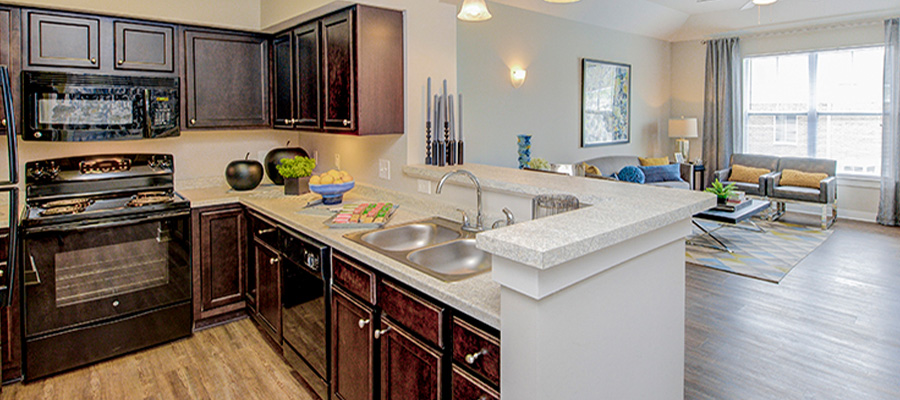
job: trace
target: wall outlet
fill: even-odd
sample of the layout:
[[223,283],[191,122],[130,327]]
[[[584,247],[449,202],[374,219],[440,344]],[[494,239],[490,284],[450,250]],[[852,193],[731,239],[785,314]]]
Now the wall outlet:
[[418,188],[418,192],[419,192],[427,194],[431,194],[432,192],[431,184],[432,182],[428,180],[417,179]]
[[341,170],[341,155],[337,153],[335,153],[334,156],[334,163],[335,169],[340,170]]
[[385,159],[379,159],[379,170],[378,174],[379,178],[387,180],[391,180],[390,171],[390,161]]

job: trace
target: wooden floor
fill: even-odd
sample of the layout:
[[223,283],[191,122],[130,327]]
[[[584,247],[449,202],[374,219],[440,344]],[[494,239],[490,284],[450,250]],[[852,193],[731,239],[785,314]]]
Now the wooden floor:
[[888,228],[880,225],[839,220],[831,237],[792,270],[778,285],[702,267],[687,265],[685,399],[900,399],[900,228]]
[[31,383],[4,386],[0,398],[4,400],[11,399],[108,399],[112,400],[127,399],[233,399],[237,400],[264,399],[268,400],[283,399],[305,400],[311,399],[306,390],[291,374],[290,368],[270,346],[249,319],[243,320],[197,332],[192,337]]

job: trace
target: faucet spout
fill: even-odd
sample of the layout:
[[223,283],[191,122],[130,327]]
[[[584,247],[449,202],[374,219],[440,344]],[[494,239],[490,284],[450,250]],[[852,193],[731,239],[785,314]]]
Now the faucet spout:
[[479,232],[484,231],[483,218],[482,188],[479,181],[475,175],[468,171],[460,169],[455,171],[449,172],[443,175],[439,182],[435,191],[437,195],[440,194],[444,183],[451,177],[458,174],[466,176],[473,182],[476,188],[477,204],[477,209],[476,224],[474,227],[464,223],[462,229],[471,232]]

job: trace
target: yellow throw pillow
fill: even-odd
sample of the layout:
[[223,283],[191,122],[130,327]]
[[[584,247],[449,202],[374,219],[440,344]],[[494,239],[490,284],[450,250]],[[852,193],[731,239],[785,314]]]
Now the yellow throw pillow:
[[585,163],[581,163],[584,169],[586,174],[601,176],[602,176],[601,172],[600,171],[596,166]]
[[823,173],[808,173],[796,170],[788,169],[783,170],[779,185],[782,186],[791,186],[806,187],[816,189],[820,189],[820,181],[827,178],[829,174]]
[[758,184],[760,176],[771,172],[770,170],[763,168],[756,168],[744,166],[737,164],[733,164],[730,176],[727,180],[734,182],[742,182]]
[[650,158],[643,158],[639,157],[639,161],[642,166],[653,166],[668,165],[669,161],[668,157]]

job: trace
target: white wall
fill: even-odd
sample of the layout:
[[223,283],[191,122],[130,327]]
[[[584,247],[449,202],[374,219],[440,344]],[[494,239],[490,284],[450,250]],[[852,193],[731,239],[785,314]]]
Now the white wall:
[[[459,22],[457,34],[459,87],[464,96],[464,128],[468,162],[512,167],[517,165],[516,134],[532,134],[532,157],[540,157],[555,163],[570,163],[604,155],[627,154],[645,156],[667,155],[671,146],[665,132],[669,111],[670,84],[669,80],[670,46],[668,42],[588,25],[490,2],[493,19],[479,23]],[[581,120],[581,71],[583,58],[632,64],[631,140],[630,144],[580,148]],[[516,90],[511,86],[509,76],[511,67],[526,68],[527,76],[524,85]]]
[[[879,23],[851,24],[823,27],[810,27],[789,32],[748,35],[741,38],[742,54],[745,56],[871,45],[883,44],[883,26]],[[673,118],[682,115],[699,118],[702,126],[705,58],[706,46],[699,41],[688,41],[672,43],[672,103],[671,108]],[[875,180],[848,176],[839,176],[838,182],[839,192],[839,217],[874,221],[878,206],[879,188]],[[691,140],[691,158],[699,157],[701,138]]]

